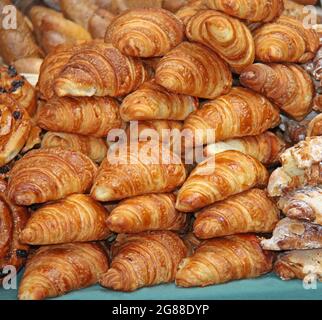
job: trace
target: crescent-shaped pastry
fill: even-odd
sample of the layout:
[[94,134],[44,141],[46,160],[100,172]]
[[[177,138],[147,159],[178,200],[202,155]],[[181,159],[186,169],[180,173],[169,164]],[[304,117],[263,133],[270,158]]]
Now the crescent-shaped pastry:
[[190,113],[196,110],[199,104],[198,99],[190,96],[176,94],[169,91],[152,80],[153,81],[146,82],[136,91],[126,97],[123,101],[120,108],[120,113],[123,120],[128,122],[134,120],[185,120]]
[[246,20],[257,22],[268,22],[273,20],[280,16],[283,11],[284,7],[283,0],[254,0],[250,1],[246,0],[205,0],[206,4],[209,8],[221,11],[227,14],[241,19]]
[[248,190],[252,188],[265,186],[268,182],[269,174],[265,167],[257,160],[238,151],[226,151],[207,159],[196,167],[192,172],[178,193],[176,206],[177,210],[184,212],[194,212],[198,209],[202,208],[219,201],[226,199],[231,196]]
[[196,215],[196,220],[194,223],[193,231],[196,236],[201,239],[208,239],[235,234],[252,232],[257,233],[269,233],[273,231],[279,219],[279,210],[273,201],[269,199],[265,191],[258,189],[253,189],[231,197],[204,209]]
[[318,186],[314,187],[308,186],[286,194],[280,197],[278,201],[278,205],[279,207],[287,217],[294,219],[305,220],[313,223],[322,225],[322,188]]
[[318,281],[322,281],[322,249],[314,249],[310,250],[296,250],[283,253],[279,255],[277,260],[274,265],[274,271],[282,280],[301,279],[308,279],[307,276],[313,277],[317,277]]
[[313,104],[313,100],[315,91],[313,81],[308,73],[304,69],[297,65],[293,64],[289,64],[285,65],[281,64],[271,64],[267,65],[258,63],[248,67],[243,72],[240,77],[241,84],[253,90],[262,94],[268,98],[283,110],[286,114],[299,121],[311,112]]
[[95,138],[93,137],[74,134],[57,132],[47,132],[44,136],[41,142],[41,148],[59,148],[82,152],[94,161],[99,163],[103,161],[107,154],[107,145],[104,139]]
[[255,58],[255,47],[253,38],[251,33],[244,23],[236,19],[218,11],[212,10],[202,10],[192,17],[189,21],[186,28],[186,34],[189,40],[198,42],[203,44],[214,50],[217,53],[231,66],[234,72],[239,73],[245,68],[253,63]]
[[186,257],[188,250],[184,243],[179,236],[174,233],[167,231],[156,231],[148,233],[143,233],[136,235],[124,235],[118,237],[113,249],[113,257],[110,269],[101,277],[99,282],[102,286],[119,291],[134,291],[142,287],[146,287],[164,283],[169,283],[174,281],[178,266],[182,259]]
[[186,5],[181,8],[176,12],[176,16],[182,21],[185,26],[186,26],[190,19],[200,11],[203,10],[209,9],[204,0],[194,0],[196,1],[191,1]]
[[124,55],[138,57],[151,57],[162,56],[182,42],[184,37],[184,28],[182,22],[175,15],[168,11],[163,9],[149,8],[141,8],[139,9],[133,9],[120,15],[112,21],[107,30],[105,38],[105,42],[110,42],[124,54]]
[[93,179],[97,169],[96,165],[85,155],[79,152],[57,148],[49,148],[30,151],[20,160],[16,162],[9,174],[9,181],[7,193],[10,199],[16,204],[28,206],[37,203],[43,203],[48,201],[61,199],[68,195],[75,193],[83,193],[89,190],[92,184]]
[[273,235],[271,239],[265,239],[261,241],[262,247],[266,250],[280,251],[283,250],[295,250],[302,249],[300,250],[313,249],[318,249],[322,248],[322,225],[314,224],[308,222],[287,218],[283,218],[285,219],[280,220],[275,229]]
[[19,75],[14,67],[10,66],[8,67],[4,66],[0,66],[0,94],[6,93],[17,102],[18,105],[26,110],[30,116],[33,116],[36,110],[37,104],[37,97],[35,89],[32,86],[24,77]]
[[40,98],[44,100],[48,100],[52,98],[55,94],[54,89],[54,81],[59,75],[62,70],[74,53],[78,52],[80,45],[61,45],[56,47],[53,51],[46,56],[42,64],[40,69],[39,80],[37,86],[39,90]]
[[[31,28],[25,16],[15,7],[15,14],[16,21],[12,20],[12,15],[9,15],[9,20],[6,11],[6,6],[11,6],[13,5],[11,0],[0,0],[0,55],[3,59],[6,64],[11,65],[17,60],[20,59],[33,57],[34,58],[40,58],[43,56],[43,52],[41,50],[38,46],[35,39]],[[16,28],[12,28],[15,26],[15,21],[16,23]],[[4,28],[3,26],[6,26],[10,28]],[[14,11],[12,9],[11,13]]]
[[270,166],[275,164],[279,162],[279,158],[281,154],[285,151],[286,147],[286,142],[282,140],[278,135],[268,131],[264,133],[259,135],[226,140],[222,142],[218,142],[214,144],[207,145],[204,149],[204,156],[209,157],[215,155],[222,152],[230,150],[234,150],[242,152],[249,155],[258,160],[266,166]]
[[280,115],[279,111],[269,100],[254,92],[240,87],[234,87],[228,94],[211,101],[204,103],[202,107],[188,116],[184,124],[183,129],[192,133],[194,140],[194,144],[208,144],[224,140],[241,137],[257,135],[263,133],[269,129],[277,126],[280,122]]
[[99,277],[108,270],[108,258],[104,248],[101,245],[93,243],[71,243],[51,246],[44,246],[38,249],[27,262],[26,269],[19,287],[18,300],[41,300],[52,297],[60,296],[74,290],[78,290],[93,285],[98,282]]
[[66,243],[77,242],[87,242],[107,239],[110,234],[110,231],[107,224],[108,214],[107,210],[100,204],[90,197],[82,194],[73,194],[62,200],[49,204],[45,205],[33,213],[20,235],[20,242],[32,245],[46,245]]
[[103,161],[96,176],[91,194],[96,200],[105,202],[123,199],[134,196],[152,193],[159,193],[172,192],[178,187],[182,185],[186,178],[186,173],[185,168],[179,156],[169,150],[169,148],[164,148],[162,144],[141,142],[133,144],[124,144],[113,146],[115,148],[110,148],[107,158]]
[[143,231],[162,230],[166,230],[181,231],[186,229],[188,219],[186,215],[177,211],[175,208],[175,204],[176,198],[174,194],[153,194],[149,195],[146,195],[134,197],[123,201],[112,211],[108,219],[108,225],[111,230],[116,233],[123,233],[127,234],[143,232]]
[[88,97],[93,96],[106,96],[117,97],[126,95],[135,90],[147,79],[147,73],[141,60],[123,55],[119,50],[115,48],[110,44],[99,41],[92,41],[89,45],[85,44],[81,46],[80,50],[71,57],[54,83],[55,92],[59,97],[66,96]]
[[176,275],[176,284],[181,287],[204,287],[209,285],[225,283],[234,280],[251,278],[255,278],[272,271],[273,255],[261,249],[259,239],[254,235],[248,234],[246,235],[238,235],[215,239],[206,241],[198,247],[196,251],[192,256],[185,259],[180,264],[179,269]]
[[2,281],[2,270],[7,266],[14,266],[18,272],[23,265],[24,265],[28,252],[29,247],[19,241],[19,236],[29,217],[27,209],[17,206],[10,201],[6,195],[6,183],[2,180],[0,180],[0,251],[0,286]]
[[31,121],[27,111],[19,106],[16,101],[6,94],[0,94],[0,167],[5,165],[15,158],[24,146],[28,138],[31,128]]
[[319,38],[317,33],[312,29],[305,29],[302,22],[294,18],[285,16],[282,16],[273,23],[264,24],[263,26],[256,29],[253,34],[255,43],[256,55],[256,60],[264,62],[287,62],[304,63],[314,58],[315,55],[319,47]]
[[212,99],[222,94],[228,93],[232,85],[232,75],[227,64],[214,52],[208,48],[200,44],[195,43],[183,42],[178,46],[163,57],[158,64],[155,77],[158,84],[175,93],[188,95],[208,99]]
[[50,100],[44,105],[39,108],[37,115],[37,125],[46,130],[53,131],[79,134],[84,135],[88,135],[99,138],[106,137],[111,130],[123,127],[123,123],[120,115],[118,102],[112,98],[106,97],[85,97],[81,98],[73,97],[65,97],[61,98],[55,97]]
[[81,40],[91,40],[91,36],[88,31],[81,26],[69,20],[64,18],[62,14],[54,10],[47,8],[43,6],[33,6],[29,13],[30,18],[34,27],[34,31],[38,42],[42,48],[46,53],[49,53],[59,45],[66,44],[73,44]]
[[308,126],[307,133],[307,137],[318,136],[322,136],[322,114],[318,114],[314,119],[312,119]]

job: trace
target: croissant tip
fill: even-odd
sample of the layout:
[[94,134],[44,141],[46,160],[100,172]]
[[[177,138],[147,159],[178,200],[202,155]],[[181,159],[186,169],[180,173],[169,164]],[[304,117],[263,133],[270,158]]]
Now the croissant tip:
[[115,269],[111,268],[99,279],[99,284],[104,287],[106,288],[110,288],[114,290],[124,290],[121,272]]
[[35,233],[34,232],[31,228],[26,228],[20,233],[19,240],[23,243],[27,243],[31,244],[34,240]]
[[256,73],[253,71],[244,71],[240,76],[240,80],[243,81],[248,81],[253,80],[257,78]]
[[93,187],[92,192],[91,190],[91,195],[95,200],[105,202],[111,201],[117,199],[114,199],[114,194],[112,189],[104,187]]
[[45,294],[44,290],[40,287],[32,287],[34,288],[23,289],[19,291],[18,296],[18,300],[24,300],[28,301],[35,300],[42,300],[45,298]]
[[107,220],[107,224],[110,230],[117,233],[126,233],[127,231],[125,230],[130,229],[131,229],[131,224],[129,220],[128,220],[126,216],[116,215],[112,215],[114,216],[110,216]]

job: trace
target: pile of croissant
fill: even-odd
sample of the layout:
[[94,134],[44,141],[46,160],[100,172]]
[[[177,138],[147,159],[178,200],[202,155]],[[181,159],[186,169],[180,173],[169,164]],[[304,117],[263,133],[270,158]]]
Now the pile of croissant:
[[[18,59],[41,59],[39,81],[34,89],[13,65],[0,67],[0,281],[5,277],[4,266],[25,267],[17,298],[24,300],[38,300],[62,295],[97,283],[109,289],[129,292],[144,287],[173,282],[180,287],[208,286],[241,279],[258,277],[274,270],[282,279],[305,278],[313,265],[318,278],[322,279],[322,119],[317,106],[316,78],[320,44],[319,35],[314,29],[304,29],[297,4],[281,0],[257,0],[247,1],[205,0],[171,1],[124,1],[131,9],[125,11],[113,0],[114,8],[103,6],[104,1],[76,1],[84,4],[78,9],[76,2],[60,0],[60,12],[40,6],[32,8],[29,15],[34,27],[34,52],[22,57],[11,49],[9,41],[19,41],[16,35],[0,30],[0,52],[5,62],[17,66]],[[194,151],[200,148],[205,160],[199,163],[187,163],[186,155],[176,150],[177,136],[164,140],[163,131],[168,129],[191,133],[192,139],[185,141],[185,148]],[[296,146],[284,119],[307,129]],[[117,146],[124,161],[114,162],[107,154]],[[146,129],[152,129],[159,137],[152,147]],[[114,132],[124,132],[125,141],[112,140]],[[99,36],[94,36],[93,24],[99,20]],[[135,122],[139,133],[133,139],[131,132]],[[138,155],[147,150],[149,161]],[[174,161],[161,162],[166,157]],[[27,47],[32,49],[26,35]],[[137,152],[130,147],[134,142]]]

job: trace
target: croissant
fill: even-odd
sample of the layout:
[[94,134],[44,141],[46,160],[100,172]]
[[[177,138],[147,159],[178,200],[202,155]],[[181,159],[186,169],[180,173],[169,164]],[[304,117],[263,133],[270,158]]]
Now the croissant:
[[307,131],[307,137],[316,136],[322,136],[322,114],[319,114],[309,123]]
[[313,103],[314,91],[314,84],[309,74],[302,68],[294,64],[283,65],[281,64],[271,64],[267,65],[263,64],[254,64],[244,70],[240,77],[241,84],[253,90],[262,94],[268,98],[283,110],[287,114],[298,121],[303,120],[304,117],[311,112]]
[[322,226],[317,224],[313,224],[308,222],[296,220],[288,218],[283,218],[277,225],[274,231],[271,239],[265,239],[261,241],[262,247],[266,250],[272,250],[276,251],[285,250],[310,249],[317,249],[322,248]]
[[35,89],[32,86],[23,76],[18,75],[17,70],[12,66],[7,67],[5,66],[0,66],[0,94],[6,93],[17,102],[18,105],[26,110],[31,116],[35,113],[36,107],[37,97]]
[[286,150],[281,156],[282,166],[274,171],[271,176],[269,181],[268,188],[269,195],[272,197],[281,196],[283,193],[288,192],[307,185],[315,186],[322,183],[322,136],[308,138],[293,147]]
[[247,89],[239,87],[234,87],[228,94],[207,102],[198,110],[189,115],[185,121],[183,129],[192,132],[194,139],[194,143],[209,144],[218,141],[234,138],[257,135],[263,133],[269,129],[277,126],[280,122],[280,115],[278,109],[265,98],[258,94]]
[[15,204],[28,206],[37,203],[43,203],[48,201],[61,199],[70,194],[77,193],[84,193],[91,187],[94,176],[97,170],[96,166],[88,157],[81,153],[69,150],[65,150],[58,148],[50,148],[30,151],[22,159],[16,162],[9,174],[9,181],[7,193],[9,197]]
[[149,233],[142,233],[137,235],[129,236],[125,235],[117,238],[110,269],[101,277],[99,282],[102,286],[119,291],[134,291],[142,287],[146,287],[164,283],[168,283],[174,281],[177,268],[180,262],[187,254],[187,249],[183,241],[174,233],[167,231],[156,231]]
[[192,1],[190,2],[186,5],[182,7],[176,12],[176,16],[182,21],[185,26],[186,26],[190,19],[199,12],[199,11],[208,9],[208,8],[204,0],[195,0],[197,1]]
[[7,12],[3,8],[7,5],[12,5],[11,1],[7,0],[0,0],[0,55],[4,60],[5,64],[13,64],[16,60],[29,57],[37,58],[41,58],[43,54],[41,50],[38,46],[33,36],[32,31],[27,22],[26,19],[20,11],[16,9],[16,18],[17,28],[12,28],[6,29],[1,27],[4,26],[4,20],[9,18],[3,13]]
[[44,246],[38,249],[32,257],[28,260],[24,274],[19,288],[18,297],[19,300],[42,300],[50,297],[54,297],[62,295],[74,290],[78,290],[93,285],[98,282],[99,277],[108,270],[108,260],[107,255],[102,246],[94,243],[71,243],[51,246]]
[[233,1],[227,0],[206,0],[206,3],[209,8],[221,11],[228,15],[236,17],[241,19],[258,22],[268,22],[273,20],[280,16],[283,11],[284,7],[283,0],[257,0],[251,1],[237,0]]
[[22,267],[28,254],[28,246],[19,242],[19,234],[24,227],[29,217],[27,209],[14,205],[7,197],[5,193],[6,187],[6,183],[2,180],[0,180],[0,253],[0,286],[2,281],[2,272],[3,268],[9,265],[15,267],[18,272]]
[[16,101],[6,94],[0,94],[0,168],[15,158],[24,146],[28,138],[29,133],[31,129],[31,121],[27,111],[19,106]]
[[175,208],[175,203],[176,197],[172,194],[154,194],[148,195],[139,196],[122,201],[111,213],[108,219],[108,225],[111,230],[116,233],[128,233],[128,234],[154,230],[168,230],[179,231],[184,230],[187,225],[187,215],[177,211]]
[[230,236],[222,238],[209,240],[201,244],[193,255],[183,260],[176,275],[176,284],[181,287],[194,287],[199,286],[204,287],[210,285],[224,283],[234,280],[249,278],[255,278],[271,271],[272,267],[273,257],[271,253],[263,251],[260,246],[260,240],[254,235],[248,234],[246,235],[240,235]]
[[110,44],[98,41],[94,41],[89,44],[84,44],[77,53],[73,55],[63,69],[58,78],[54,81],[55,93],[60,97],[69,95],[74,96],[110,96],[114,97],[126,95],[135,90],[147,79],[147,74],[143,64],[140,60],[122,55],[121,52]]
[[295,219],[304,220],[314,223],[322,225],[322,188],[317,186],[318,187],[312,187],[308,186],[303,188],[302,188],[286,194],[279,198],[278,203],[279,207],[287,217]]
[[59,148],[82,152],[94,161],[99,163],[103,161],[107,153],[107,146],[104,140],[102,139],[74,134],[54,132],[47,132],[44,136],[41,143],[41,148]]
[[123,123],[119,113],[119,107],[117,101],[108,97],[86,97],[82,98],[66,97],[62,98],[54,98],[50,100],[43,106],[39,108],[37,115],[37,123],[41,128],[52,131],[72,133],[86,135],[90,135],[98,138],[107,136],[112,129],[122,128]]
[[[125,144],[111,148],[106,159],[102,163],[96,176],[91,193],[95,200],[106,202],[149,193],[160,193],[171,192],[181,185],[182,185],[186,178],[186,172],[180,157],[169,150],[169,148],[165,148],[160,144],[145,142],[141,142],[137,144]],[[138,149],[132,147],[130,145],[136,145]]]
[[43,62],[43,59],[41,58],[35,58],[31,57],[29,58],[22,58],[15,61],[14,61],[12,65],[14,66],[18,73],[23,73],[28,74],[39,75],[41,66]]
[[232,85],[232,75],[227,64],[214,52],[201,44],[184,42],[178,46],[162,58],[157,66],[155,79],[157,83],[172,92],[184,94],[208,99],[212,99],[222,94],[228,93]]
[[305,279],[309,276],[317,276],[318,280],[322,281],[322,249],[314,249],[310,250],[297,250],[284,253],[279,255],[277,260],[274,265],[274,270],[277,275],[283,280],[289,280],[294,278],[301,279]]
[[249,156],[238,151],[226,151],[209,158],[197,166],[192,172],[178,193],[176,206],[177,210],[184,212],[192,212],[211,204],[226,199],[230,196],[243,192],[255,187],[266,186],[269,176],[269,174],[265,167],[257,160]]
[[149,8],[142,8],[138,9],[133,9],[122,14],[115,18],[109,26],[106,33],[105,40],[106,42],[110,42],[125,55],[137,57],[153,57],[162,56],[182,42],[184,37],[184,28],[182,22],[172,13],[163,9]]
[[181,130],[183,125],[182,122],[177,121],[163,120],[156,120],[152,121],[145,121],[131,122],[126,131],[127,137],[127,141],[147,141],[151,140],[158,143],[159,142],[166,145],[170,146],[170,150],[171,150],[179,155],[182,153],[181,146]]
[[194,224],[194,234],[201,239],[207,239],[241,233],[247,233],[251,232],[258,233],[271,233],[279,220],[279,210],[273,201],[269,199],[265,191],[258,189],[253,189],[234,196],[204,209],[197,214]]
[[245,68],[253,63],[255,58],[255,49],[253,37],[250,31],[243,22],[218,11],[210,10],[202,10],[192,17],[189,21],[186,27],[186,35],[189,40],[199,42],[209,47],[221,56],[232,68],[236,73],[240,73]]
[[45,245],[65,243],[76,242],[87,242],[107,239],[110,233],[107,223],[108,213],[105,208],[87,195],[75,194],[64,199],[54,203],[46,205],[35,211],[20,235],[20,242],[32,245]]
[[312,29],[305,29],[302,22],[294,18],[285,16],[282,16],[274,22],[266,24],[261,27],[256,29],[253,34],[255,43],[256,55],[257,60],[265,62],[295,62],[304,63],[314,58],[319,46],[319,38],[316,32]]
[[143,84],[139,89],[125,98],[121,105],[120,112],[121,116],[124,121],[139,120],[184,120],[189,114],[197,109],[198,105],[198,99],[193,97],[172,93],[156,83],[152,80]]
[[40,6],[33,6],[29,13],[35,32],[38,42],[46,53],[50,52],[59,45],[64,44],[72,44],[80,40],[90,40],[91,36],[84,28],[77,24],[69,20],[64,18],[62,14],[54,10]]
[[249,155],[258,160],[262,163],[267,166],[273,165],[279,162],[279,158],[280,154],[284,152],[286,148],[286,143],[278,136],[271,132],[267,131],[267,132],[256,136],[252,136],[227,140],[222,142],[218,142],[214,144],[208,145],[204,148],[204,156],[209,157],[228,150],[234,150],[242,152]]

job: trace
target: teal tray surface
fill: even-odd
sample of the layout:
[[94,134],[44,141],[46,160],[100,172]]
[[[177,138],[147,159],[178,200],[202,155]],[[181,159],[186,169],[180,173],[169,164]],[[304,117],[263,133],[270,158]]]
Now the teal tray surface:
[[[146,300],[294,300],[322,300],[322,283],[318,283],[316,289],[305,289],[301,280],[283,281],[277,278],[273,273],[260,278],[248,280],[234,281],[226,284],[211,286],[204,288],[192,288],[186,289],[182,288],[178,288],[173,284],[157,286],[150,288],[146,288],[130,293],[123,293],[107,290],[99,286],[95,286],[78,291],[73,292],[52,300]],[[8,290],[0,289],[0,300],[16,300],[17,294],[17,290]]]

